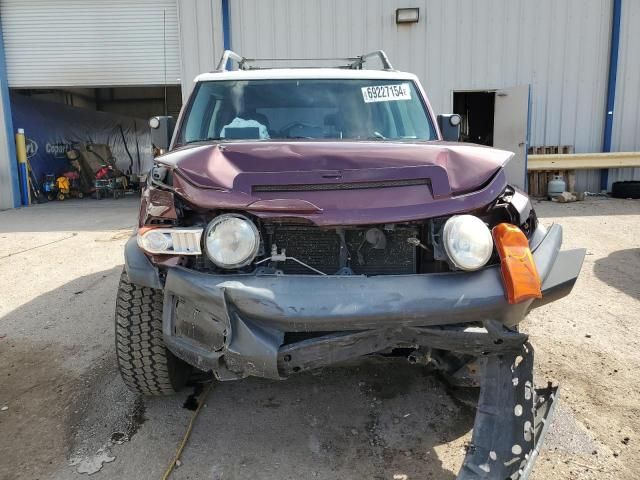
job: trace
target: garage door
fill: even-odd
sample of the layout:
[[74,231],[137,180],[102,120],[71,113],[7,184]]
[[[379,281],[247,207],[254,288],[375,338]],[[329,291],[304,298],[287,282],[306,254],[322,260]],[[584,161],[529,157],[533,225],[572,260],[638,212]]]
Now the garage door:
[[46,87],[148,85],[179,84],[180,66],[176,0],[12,0],[0,0],[0,15],[3,31],[9,87]]

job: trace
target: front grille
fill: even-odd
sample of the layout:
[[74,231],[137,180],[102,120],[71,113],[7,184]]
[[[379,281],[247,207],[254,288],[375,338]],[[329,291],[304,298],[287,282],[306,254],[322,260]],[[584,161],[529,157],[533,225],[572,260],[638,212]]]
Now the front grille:
[[288,192],[311,191],[326,191],[349,190],[384,188],[412,186],[423,185],[430,186],[430,179],[402,179],[400,180],[391,180],[347,183],[308,184],[261,185],[255,185],[251,188],[253,192]]
[[[345,240],[350,259],[348,265],[355,274],[373,275],[412,274],[417,272],[416,248],[407,242],[407,238],[418,237],[418,228],[411,225],[396,225],[393,230],[383,230],[386,240],[386,249],[376,249],[365,240],[366,228],[345,229]],[[340,252],[341,240],[336,230],[326,230],[313,226],[281,225],[267,226],[268,235],[266,241],[269,252],[274,242],[279,251],[285,247],[287,256],[295,258],[327,274],[336,274],[340,268]],[[278,264],[277,268],[285,273],[296,274],[315,274],[310,270],[291,260]]]

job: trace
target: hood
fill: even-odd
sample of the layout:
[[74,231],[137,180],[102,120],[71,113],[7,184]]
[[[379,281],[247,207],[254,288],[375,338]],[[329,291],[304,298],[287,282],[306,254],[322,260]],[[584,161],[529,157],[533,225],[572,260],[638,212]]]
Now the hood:
[[175,168],[189,181],[198,187],[232,189],[237,176],[244,173],[277,173],[281,176],[294,178],[298,172],[333,172],[356,171],[362,173],[374,169],[393,169],[405,167],[435,166],[442,167],[446,172],[448,188],[453,195],[473,191],[486,183],[511,157],[513,153],[477,145],[439,142],[413,143],[396,142],[322,142],[295,141],[291,142],[236,142],[188,147],[171,152],[158,159]]
[[156,159],[174,171],[173,182],[175,191],[196,206],[209,209],[246,209],[258,216],[302,216],[316,223],[325,225],[379,223],[417,219],[479,207],[492,201],[506,185],[503,167],[513,153],[476,145],[443,142],[329,141],[244,141],[182,147]]

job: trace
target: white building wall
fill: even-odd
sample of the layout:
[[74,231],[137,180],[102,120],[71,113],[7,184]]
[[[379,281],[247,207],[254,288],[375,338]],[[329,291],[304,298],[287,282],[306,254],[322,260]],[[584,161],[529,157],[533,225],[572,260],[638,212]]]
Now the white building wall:
[[223,34],[221,14],[221,0],[177,0],[178,10],[181,63],[180,69],[183,99],[185,102],[193,87],[193,80],[200,73],[212,71],[215,67],[223,51]]
[[[618,62],[617,82],[613,126],[612,150],[617,151],[640,151],[640,58],[639,54],[640,40],[640,1],[634,0],[623,0],[622,5],[620,46]],[[609,190],[613,182],[620,180],[640,179],[640,168],[609,169],[608,186]]]
[[574,145],[577,152],[592,152],[601,149],[607,76],[611,0],[537,0],[480,0],[468,1],[416,0],[409,5],[420,7],[420,23],[411,25],[395,25],[395,9],[409,4],[400,0],[238,0],[231,2],[232,48],[247,57],[296,57],[351,56],[375,49],[384,49],[397,69],[412,71],[420,76],[436,112],[451,112],[453,90],[496,89],[525,84],[532,84],[532,145]]
[[[232,48],[247,57],[316,57],[351,56],[377,49],[385,49],[395,68],[414,72],[421,78],[436,112],[451,112],[453,90],[497,89],[526,84],[532,85],[531,145],[573,145],[576,152],[598,152],[602,148],[606,96],[612,0],[480,0],[469,1],[416,0],[409,3],[420,8],[420,23],[410,25],[395,25],[395,8],[410,5],[400,0],[239,0],[231,2]],[[598,190],[599,172],[590,171],[578,173],[578,187],[587,190]],[[640,2],[626,0],[638,8]]]

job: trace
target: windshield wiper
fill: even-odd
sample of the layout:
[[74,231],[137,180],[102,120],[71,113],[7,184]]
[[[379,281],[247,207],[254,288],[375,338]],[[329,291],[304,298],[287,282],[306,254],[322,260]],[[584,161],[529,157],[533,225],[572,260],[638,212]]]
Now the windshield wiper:
[[191,140],[180,143],[179,145],[185,145],[209,141],[213,141],[224,140],[224,138],[220,137],[207,137],[209,138]]

